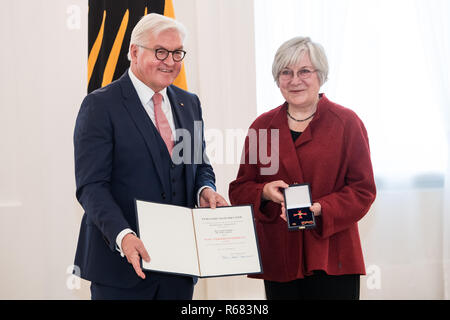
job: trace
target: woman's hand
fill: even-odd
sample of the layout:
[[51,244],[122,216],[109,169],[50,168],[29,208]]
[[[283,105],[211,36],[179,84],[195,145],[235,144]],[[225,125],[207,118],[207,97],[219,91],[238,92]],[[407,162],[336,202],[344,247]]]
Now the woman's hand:
[[267,200],[275,202],[275,203],[284,204],[284,198],[283,194],[280,190],[280,188],[286,188],[290,186],[282,180],[278,180],[266,184],[264,185],[262,193],[262,198],[263,200]]
[[314,216],[320,216],[322,214],[321,207],[320,203],[313,203],[313,204],[310,208],[311,211],[313,212]]
[[[278,180],[266,184],[263,189],[262,195],[262,199],[272,201],[281,205],[281,213],[280,217],[284,220],[287,221],[284,201],[284,197],[282,191],[280,191],[280,188],[286,188],[290,186],[282,180]],[[310,208],[314,215],[314,216],[318,216],[322,215],[320,203],[315,202]]]
[[[321,211],[321,207],[320,203],[314,203],[309,209],[313,212],[314,216],[319,216],[323,213]],[[282,204],[281,208],[281,212],[282,212],[280,216],[283,220],[287,222],[286,212],[285,207],[283,202]]]

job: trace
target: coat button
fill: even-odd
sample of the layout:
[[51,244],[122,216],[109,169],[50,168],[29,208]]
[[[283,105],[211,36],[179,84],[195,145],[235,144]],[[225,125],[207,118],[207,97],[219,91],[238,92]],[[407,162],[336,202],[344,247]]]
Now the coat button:
[[161,196],[164,200],[166,197],[165,192],[162,192],[161,195]]

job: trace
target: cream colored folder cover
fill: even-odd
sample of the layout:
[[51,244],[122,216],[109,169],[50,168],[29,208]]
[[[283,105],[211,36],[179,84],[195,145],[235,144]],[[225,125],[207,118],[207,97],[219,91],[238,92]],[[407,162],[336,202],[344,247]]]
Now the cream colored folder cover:
[[152,260],[148,263],[142,260],[142,267],[147,270],[205,277],[211,277],[246,274],[253,274],[262,272],[258,245],[251,206],[238,206],[222,207],[214,209],[206,208],[199,208],[193,209],[177,206],[136,200],[136,206],[138,225],[138,235],[143,242]]

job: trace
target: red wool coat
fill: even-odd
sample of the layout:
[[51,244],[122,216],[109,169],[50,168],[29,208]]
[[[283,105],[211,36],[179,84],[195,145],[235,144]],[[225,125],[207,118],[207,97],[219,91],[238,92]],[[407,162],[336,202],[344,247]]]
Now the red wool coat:
[[[275,174],[262,176],[260,169],[272,165],[262,158],[255,163],[256,156],[252,152],[259,152],[263,139],[258,141],[257,149],[253,146],[249,148],[249,134],[246,139],[244,152],[245,162],[240,166],[236,180],[231,183],[229,189],[229,197],[233,205],[253,204],[264,273],[250,277],[282,282],[291,281],[312,274],[312,270],[322,270],[331,275],[354,274],[366,274],[357,223],[368,211],[376,195],[376,191],[371,162],[367,132],[362,122],[354,112],[328,100],[325,95],[321,95],[316,114],[301,136],[294,143],[287,123],[286,103],[258,117],[250,127],[255,130],[268,129],[265,148],[270,152],[272,144],[278,141],[270,141],[270,129],[279,129],[279,150],[269,157],[278,157],[279,164]],[[264,184],[277,180],[282,180],[289,184],[300,183],[311,183],[312,202],[320,202],[323,215],[316,217],[317,228],[308,230],[289,231],[286,222],[280,217],[281,211],[280,205],[270,201],[261,208],[261,195]]]

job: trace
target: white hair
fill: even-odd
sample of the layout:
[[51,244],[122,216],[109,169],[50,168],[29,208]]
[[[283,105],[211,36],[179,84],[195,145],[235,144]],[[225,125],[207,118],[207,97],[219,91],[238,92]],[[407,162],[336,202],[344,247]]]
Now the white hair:
[[128,52],[128,60],[132,61],[131,60],[131,54],[130,52],[132,44],[137,45],[141,45],[145,46],[147,43],[149,33],[155,36],[157,36],[162,32],[166,30],[176,30],[179,34],[183,43],[184,43],[187,33],[186,28],[179,22],[174,19],[155,13],[151,13],[142,17],[133,29],[131,34],[129,51]]
[[312,42],[309,37],[295,37],[283,43],[277,51],[275,55],[272,67],[272,72],[274,79],[279,87],[279,75],[282,69],[297,64],[301,59],[305,53],[309,54],[313,66],[317,71],[318,78],[321,86],[327,81],[329,68],[327,58],[323,48],[320,44]]

